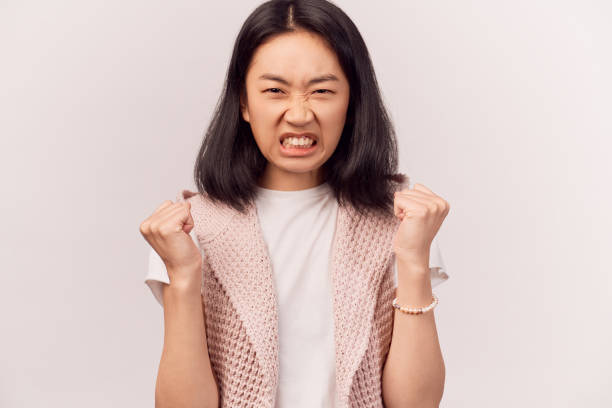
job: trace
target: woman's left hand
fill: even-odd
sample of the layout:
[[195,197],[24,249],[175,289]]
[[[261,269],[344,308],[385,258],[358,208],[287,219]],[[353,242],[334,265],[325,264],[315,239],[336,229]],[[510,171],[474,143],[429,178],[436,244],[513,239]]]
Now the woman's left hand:
[[393,249],[398,260],[425,265],[429,265],[429,254],[432,241],[450,209],[449,203],[421,184],[415,183],[412,189],[404,189],[394,194],[394,213],[401,221],[393,243]]

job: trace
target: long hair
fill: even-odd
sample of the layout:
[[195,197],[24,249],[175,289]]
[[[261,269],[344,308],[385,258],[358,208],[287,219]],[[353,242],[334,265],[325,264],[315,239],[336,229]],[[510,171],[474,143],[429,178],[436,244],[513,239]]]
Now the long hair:
[[349,84],[350,94],[346,120],[338,145],[332,155],[322,166],[325,181],[329,184],[339,205],[351,204],[359,213],[369,210],[393,211],[394,183],[403,183],[405,176],[397,173],[398,152],[394,127],[384,106],[367,47],[356,26],[340,8],[327,0],[271,0],[260,5],[247,17],[236,39],[221,95],[199,151],[194,169],[195,182],[199,192],[216,201],[229,205],[240,211],[255,198],[257,183],[268,162],[258,148],[248,122],[243,119],[240,110],[240,95],[244,92],[247,69],[256,48],[272,36],[302,29],[317,34],[324,38],[335,52]]

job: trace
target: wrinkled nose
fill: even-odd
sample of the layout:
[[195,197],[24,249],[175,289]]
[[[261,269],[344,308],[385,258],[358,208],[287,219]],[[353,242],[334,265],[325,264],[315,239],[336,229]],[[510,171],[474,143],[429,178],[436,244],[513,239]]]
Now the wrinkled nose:
[[296,94],[291,97],[289,101],[286,113],[287,120],[294,122],[301,122],[310,120],[312,113],[309,99],[309,95],[307,93],[303,94]]

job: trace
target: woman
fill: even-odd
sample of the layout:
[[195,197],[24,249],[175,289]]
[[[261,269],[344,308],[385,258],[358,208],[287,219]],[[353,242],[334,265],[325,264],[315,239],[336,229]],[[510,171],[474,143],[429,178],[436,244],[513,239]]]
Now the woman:
[[[199,152],[194,174],[198,193],[182,189],[175,202],[165,201],[139,227],[152,249],[146,282],[164,308],[164,345],[156,386],[156,406],[299,407],[352,407],[437,406],[443,393],[444,367],[433,316],[432,286],[448,278],[434,238],[450,208],[447,202],[419,183],[410,188],[407,177],[397,173],[397,149],[394,131],[383,105],[365,43],[353,23],[338,7],[326,1],[272,1],[260,5],[246,20],[236,40],[222,97]],[[418,314],[406,313],[406,307],[428,306]]]

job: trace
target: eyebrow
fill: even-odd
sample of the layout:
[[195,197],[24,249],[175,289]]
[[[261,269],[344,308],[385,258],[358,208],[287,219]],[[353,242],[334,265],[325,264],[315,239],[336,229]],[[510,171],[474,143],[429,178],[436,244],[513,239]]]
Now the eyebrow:
[[[328,81],[339,81],[339,78],[333,74],[328,74],[310,79],[307,84],[308,86]],[[285,85],[289,86],[291,84],[287,80],[278,75],[266,73],[266,74],[261,75],[258,79],[270,80],[279,82]]]

